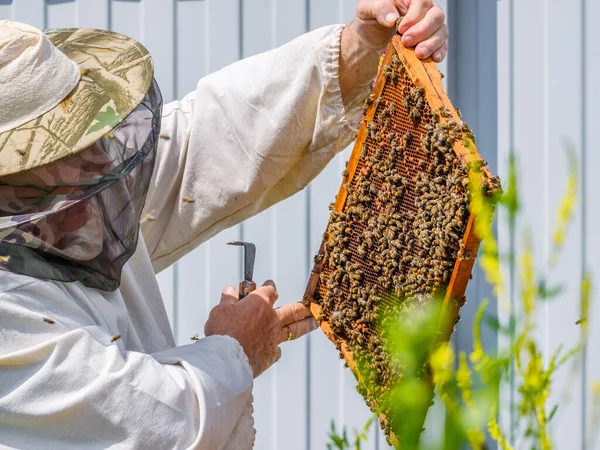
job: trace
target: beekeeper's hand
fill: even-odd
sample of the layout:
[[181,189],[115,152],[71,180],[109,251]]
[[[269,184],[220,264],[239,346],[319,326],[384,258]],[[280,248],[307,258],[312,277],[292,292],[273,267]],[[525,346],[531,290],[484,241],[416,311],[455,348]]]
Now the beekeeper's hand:
[[380,55],[385,51],[388,43],[396,31],[397,21],[402,15],[403,19],[398,23],[398,29],[406,46],[416,46],[416,55],[423,59],[432,56],[435,62],[440,62],[445,58],[447,51],[448,28],[445,23],[445,15],[441,9],[430,0],[360,0],[357,7],[355,20],[342,31],[341,42],[339,76],[343,104],[347,105],[357,95],[370,91],[369,87],[376,75]]
[[445,15],[441,8],[430,0],[360,0],[357,7],[355,19],[351,25],[366,46],[380,53],[384,51],[390,39],[396,31],[397,19],[403,17],[397,29],[402,36],[402,43],[408,47],[416,47],[416,55],[423,59],[431,56],[435,62],[440,62],[445,58],[447,51],[448,28],[445,22]]
[[296,339],[317,328],[317,323],[311,316],[309,309],[300,303],[291,303],[276,309],[273,308],[278,296],[275,284],[271,281],[267,281],[264,285],[240,301],[238,291],[232,287],[228,287],[224,290],[219,304],[211,312],[205,326],[205,335],[227,335],[236,339],[244,349],[254,373],[255,378],[265,371],[281,357],[280,344],[288,340]]

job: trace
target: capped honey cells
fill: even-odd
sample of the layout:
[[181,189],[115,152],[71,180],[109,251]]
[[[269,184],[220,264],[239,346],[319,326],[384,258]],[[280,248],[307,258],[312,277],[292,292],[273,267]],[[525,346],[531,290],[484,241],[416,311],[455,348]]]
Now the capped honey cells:
[[[464,294],[479,242],[468,232],[471,173],[479,171],[489,194],[494,194],[500,189],[499,180],[492,178],[475,148],[473,132],[454,111],[444,95],[439,107],[432,106],[427,98],[428,88],[438,93],[442,82],[432,83],[422,75],[438,69],[428,67],[415,75],[419,62],[411,51],[403,48],[395,38],[387,53],[372,95],[367,100],[363,109],[365,119],[351,159],[343,173],[342,201],[330,204],[331,214],[321,250],[314,259],[315,267],[306,294],[316,318],[358,376],[358,389],[372,409],[382,413],[382,426],[388,435],[395,426],[394,419],[385,408],[385,396],[394,382],[402,376],[398,365],[390,363],[384,344],[386,322],[396,318],[390,311],[410,310],[438,298],[452,295],[452,306],[458,321],[458,310],[465,302]],[[470,162],[466,163],[454,148],[458,145],[469,148]]]

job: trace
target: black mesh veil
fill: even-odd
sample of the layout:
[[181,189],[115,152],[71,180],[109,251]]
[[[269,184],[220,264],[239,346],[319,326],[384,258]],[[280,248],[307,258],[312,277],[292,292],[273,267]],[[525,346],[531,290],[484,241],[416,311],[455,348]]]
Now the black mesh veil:
[[119,287],[122,268],[135,251],[138,239],[140,219],[151,180],[160,130],[162,99],[157,83],[153,81],[151,88],[139,106],[118,126],[89,148],[57,162],[21,173],[0,178],[0,269],[37,278],[67,282],[78,281],[89,287],[112,292]]

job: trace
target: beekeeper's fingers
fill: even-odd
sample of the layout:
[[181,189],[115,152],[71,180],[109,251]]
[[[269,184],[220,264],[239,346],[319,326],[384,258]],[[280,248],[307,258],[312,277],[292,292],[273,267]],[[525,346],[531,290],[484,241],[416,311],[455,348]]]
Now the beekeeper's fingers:
[[282,327],[280,334],[280,342],[284,342],[294,340],[299,338],[313,331],[318,327],[318,323],[314,318],[310,317],[293,323]]
[[275,310],[283,326],[293,323],[311,316],[310,309],[301,303],[296,302],[284,305],[280,307]]

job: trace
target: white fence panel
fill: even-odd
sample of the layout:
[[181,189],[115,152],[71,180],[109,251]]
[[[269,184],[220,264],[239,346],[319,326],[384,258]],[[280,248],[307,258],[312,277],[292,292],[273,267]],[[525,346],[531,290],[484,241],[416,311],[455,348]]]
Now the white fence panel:
[[[578,345],[582,329],[575,323],[581,318],[579,282],[587,271],[598,285],[600,231],[597,226],[597,192],[600,187],[594,169],[600,167],[600,163],[594,147],[599,121],[594,106],[600,99],[600,92],[595,81],[600,74],[593,38],[592,28],[600,16],[600,9],[595,1],[572,2],[568,10],[553,1],[522,1],[511,0],[499,3],[499,156],[500,172],[506,176],[508,155],[514,151],[518,163],[521,203],[521,213],[514,237],[503,227],[500,237],[503,250],[508,251],[511,246],[523,251],[526,234],[534,248],[537,274],[548,277],[551,286],[564,286],[561,296],[541,306],[537,321],[536,336],[543,346],[544,357],[549,358],[561,344],[567,349]],[[557,448],[582,449],[600,448],[597,439],[595,446],[586,438],[597,433],[597,426],[591,423],[592,384],[600,379],[600,367],[597,356],[600,343],[597,287],[592,294],[589,344],[584,355],[565,368],[555,379],[549,406],[561,404],[551,426]],[[569,167],[567,150],[570,145],[577,160],[578,202],[558,264],[552,262],[551,248],[559,203],[565,192]],[[518,303],[519,281],[514,275],[509,281],[511,300]],[[566,29],[574,30],[567,43],[562,32]],[[519,426],[518,418],[512,416],[513,427]]]
[[594,171],[600,167],[600,155],[597,136],[600,129],[600,117],[597,106],[600,100],[600,62],[594,40],[597,30],[597,22],[600,18],[600,3],[594,0],[587,0],[582,3],[582,18],[581,31],[583,36],[582,43],[583,68],[582,87],[583,114],[582,129],[583,136],[581,165],[583,176],[582,182],[583,218],[583,262],[585,269],[590,272],[594,285],[592,301],[590,307],[589,321],[590,325],[588,338],[589,342],[583,365],[584,374],[582,382],[583,390],[583,413],[586,419],[586,425],[583,431],[588,450],[600,448],[600,439],[598,422],[592,422],[593,406],[594,402],[598,403],[599,393],[594,393],[593,386],[600,383],[600,359],[598,355],[600,348],[600,304],[598,300],[600,281],[600,232],[598,228],[600,221],[600,208],[598,208],[598,192],[600,192],[600,179]]

